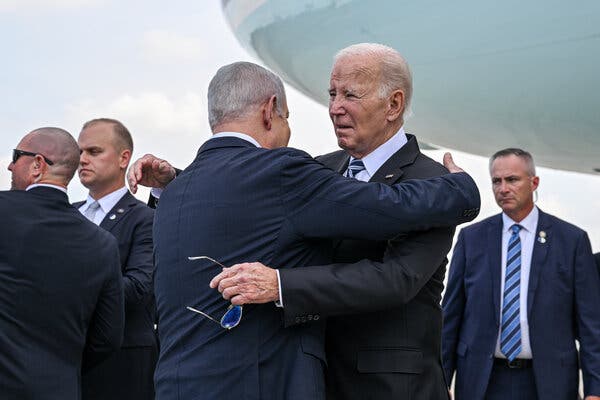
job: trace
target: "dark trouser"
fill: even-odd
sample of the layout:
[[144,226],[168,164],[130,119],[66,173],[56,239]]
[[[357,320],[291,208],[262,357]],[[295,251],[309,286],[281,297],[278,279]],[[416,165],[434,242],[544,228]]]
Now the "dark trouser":
[[530,365],[523,368],[511,368],[507,365],[496,362],[493,367],[490,378],[485,397],[486,400],[533,400],[537,399],[536,387],[532,368]]
[[130,347],[122,348],[109,358],[85,373],[82,377],[82,400],[154,400],[154,392],[153,376],[157,359],[157,349],[153,347]]

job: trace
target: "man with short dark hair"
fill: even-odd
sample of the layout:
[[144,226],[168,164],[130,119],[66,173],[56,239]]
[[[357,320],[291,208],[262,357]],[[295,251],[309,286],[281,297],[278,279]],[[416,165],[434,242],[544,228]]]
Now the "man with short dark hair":
[[[582,229],[541,211],[534,203],[534,193],[540,182],[531,154],[521,149],[509,148],[497,152],[490,158],[490,171],[493,193],[502,213],[462,229],[454,249],[443,306],[444,321],[442,349],[444,366],[449,385],[456,370],[455,395],[456,400],[543,399],[570,400],[577,398],[579,378],[578,367],[582,365],[585,400],[600,400],[600,279],[594,263],[588,236]],[[576,339],[580,344],[579,352],[576,347]]]
[[81,370],[106,357],[120,347],[123,330],[123,295],[119,267],[117,243],[111,235],[91,224],[68,202],[66,188],[79,164],[79,149],[76,142],[68,132],[58,128],[39,128],[25,136],[13,152],[13,159],[8,168],[12,174],[12,192],[0,192],[0,218],[5,229],[0,230],[0,350],[0,397],[7,400],[36,399],[79,400],[81,395]]
[[157,339],[154,331],[155,311],[153,288],[152,222],[154,211],[130,194],[125,185],[125,175],[133,150],[133,140],[127,128],[119,121],[107,118],[100,118],[85,122],[78,139],[81,155],[79,166],[79,177],[82,184],[90,190],[86,201],[74,204],[86,217],[113,235],[119,243],[120,256],[125,302],[125,326],[123,343],[120,350],[103,362],[84,372],[82,379],[83,399],[142,400],[154,398],[153,375],[157,357]]

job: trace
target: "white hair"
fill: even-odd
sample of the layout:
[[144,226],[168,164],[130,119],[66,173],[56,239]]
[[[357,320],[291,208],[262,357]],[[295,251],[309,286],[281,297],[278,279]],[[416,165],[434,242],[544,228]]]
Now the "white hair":
[[380,80],[379,95],[382,99],[388,96],[395,90],[400,89],[403,91],[405,99],[405,105],[403,113],[403,119],[405,120],[412,115],[411,106],[412,93],[413,89],[412,84],[412,76],[408,64],[399,52],[391,47],[382,44],[372,43],[359,43],[347,47],[339,51],[334,57],[334,63],[337,63],[341,58],[363,56],[367,56],[377,62],[380,69]]
[[237,62],[221,67],[217,72],[209,84],[208,93],[208,112],[210,128],[214,130],[219,125],[245,117],[257,107],[266,101],[272,96],[276,96],[277,113],[283,116],[283,106],[286,102],[285,90],[281,79],[275,74],[256,64],[248,62]]

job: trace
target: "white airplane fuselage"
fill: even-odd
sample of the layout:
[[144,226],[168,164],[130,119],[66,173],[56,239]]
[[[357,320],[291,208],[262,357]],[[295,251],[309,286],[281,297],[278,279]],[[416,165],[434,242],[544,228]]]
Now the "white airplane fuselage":
[[329,76],[334,54],[343,47],[360,42],[375,42],[389,45],[404,55],[411,66],[414,82],[413,117],[406,122],[407,131],[416,134],[420,141],[484,156],[506,147],[519,147],[532,151],[537,164],[552,168],[596,174],[600,169],[600,1],[586,0],[570,3],[556,0],[527,2],[517,1],[418,1],[406,2],[394,0],[363,1],[357,0],[222,0],[224,12],[234,32],[242,44],[291,85],[320,103],[327,105]]

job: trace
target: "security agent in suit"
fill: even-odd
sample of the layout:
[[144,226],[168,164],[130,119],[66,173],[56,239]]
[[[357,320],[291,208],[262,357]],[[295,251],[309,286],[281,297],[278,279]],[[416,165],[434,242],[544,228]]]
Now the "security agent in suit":
[[[449,383],[456,370],[455,394],[456,400],[485,399],[550,399],[564,400],[577,398],[579,376],[578,362],[582,368],[585,400],[600,399],[600,296],[600,284],[587,235],[582,229],[543,212],[534,205],[533,194],[539,183],[531,154],[519,149],[504,149],[491,156],[490,167],[493,192],[502,213],[465,228],[460,232],[450,267],[448,285],[443,302],[443,362]],[[575,343],[577,339],[581,345],[578,353]]]
[[[168,185],[157,208],[154,229],[156,262],[156,292],[160,323],[161,351],[156,376],[158,398],[171,398],[175,393],[192,398],[197,392],[208,398],[311,399],[324,397],[322,370],[324,360],[321,323],[287,329],[283,328],[281,311],[272,304],[247,306],[239,325],[228,332],[212,321],[185,310],[189,304],[219,319],[228,305],[215,291],[202,290],[220,267],[208,262],[193,264],[186,256],[209,255],[228,265],[247,259],[271,261],[285,265],[305,265],[330,260],[331,244],[326,238],[340,236],[365,237],[392,237],[402,230],[421,225],[428,219],[439,220],[448,199],[435,199],[440,193],[419,186],[440,181],[413,182],[391,188],[342,178],[298,150],[284,148],[289,138],[285,97],[280,79],[251,63],[235,63],[219,70],[209,87],[209,115],[214,135],[200,149],[193,163]],[[470,187],[466,196],[474,199],[457,207],[454,221],[463,219],[463,209],[478,206],[476,187]],[[426,193],[432,202],[426,211],[414,193]],[[415,185],[409,193],[396,191]]]
[[115,119],[102,118],[89,121],[84,124],[78,139],[81,155],[79,167],[79,177],[82,184],[90,190],[86,201],[74,205],[93,222],[112,234],[118,240],[125,300],[125,326],[123,343],[120,350],[103,362],[84,372],[82,379],[83,399],[140,400],[154,398],[153,377],[158,352],[156,335],[154,330],[155,306],[153,291],[153,256],[152,233],[153,211],[129,193],[125,185],[125,175],[133,149],[132,137],[126,127]]
[[[328,362],[326,387],[328,399],[448,399],[448,392],[441,363],[441,314],[440,303],[446,264],[446,255],[450,248],[454,229],[447,227],[406,234],[389,241],[365,240],[345,240],[335,243],[334,265],[279,269],[281,291],[274,292],[269,300],[276,300],[281,294],[285,323],[289,326],[327,316],[326,354]],[[409,68],[398,52],[386,46],[371,44],[357,44],[341,50],[336,56],[331,76],[329,112],[340,147],[344,150],[316,158],[338,173],[354,176],[358,180],[383,183],[390,185],[410,179],[438,176],[447,173],[446,169],[421,153],[415,137],[403,132],[403,115],[408,113],[412,86]],[[250,274],[234,267],[213,282],[235,300],[255,302],[254,282],[261,279],[262,269],[253,269]],[[356,173],[350,170],[359,159],[365,168]],[[390,96],[381,97],[382,87],[387,87]],[[277,288],[277,281],[272,281],[271,286]],[[240,286],[239,279],[247,282]]]
[[123,293],[119,270],[117,243],[113,237],[88,221],[68,202],[66,187],[76,171],[79,160],[79,148],[70,133],[58,128],[40,128],[25,136],[14,151],[13,159],[8,168],[12,174],[12,192],[0,192],[0,218],[5,228],[0,231],[0,350],[0,397],[4,400],[43,399],[78,400],[81,396],[81,369],[108,356],[120,346],[123,332]]

